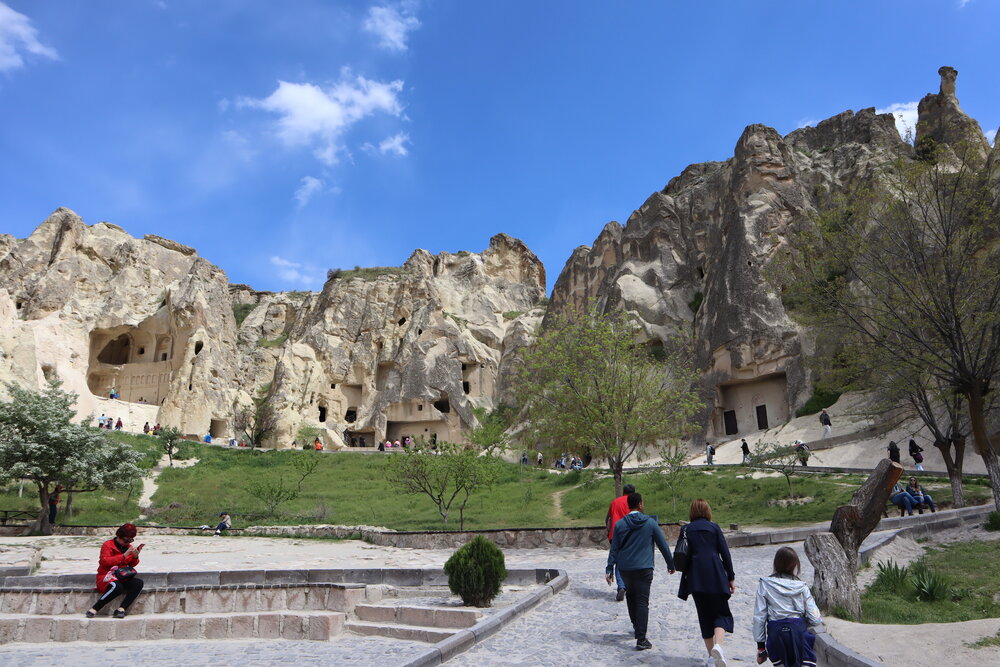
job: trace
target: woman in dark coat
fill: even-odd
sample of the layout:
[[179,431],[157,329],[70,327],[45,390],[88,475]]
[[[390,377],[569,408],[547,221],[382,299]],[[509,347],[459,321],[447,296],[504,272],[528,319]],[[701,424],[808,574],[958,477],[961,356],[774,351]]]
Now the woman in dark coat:
[[725,632],[733,633],[734,621],[727,601],[736,590],[734,570],[728,546],[719,526],[711,521],[712,513],[710,505],[704,499],[697,499],[691,503],[689,514],[690,523],[684,528],[689,547],[688,565],[682,576],[678,596],[685,601],[689,594],[693,596],[697,612],[702,637],[708,652],[717,667],[726,667],[727,663],[722,648]]
[[892,461],[896,463],[900,463],[900,451],[895,441],[890,441],[887,449],[888,451],[888,458]]

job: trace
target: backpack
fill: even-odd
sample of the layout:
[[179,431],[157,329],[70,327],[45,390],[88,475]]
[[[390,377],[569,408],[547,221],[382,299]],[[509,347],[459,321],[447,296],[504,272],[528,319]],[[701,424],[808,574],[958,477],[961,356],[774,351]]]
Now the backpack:
[[710,446],[709,448],[709,452],[713,457],[716,453],[716,451],[714,447],[715,446]]

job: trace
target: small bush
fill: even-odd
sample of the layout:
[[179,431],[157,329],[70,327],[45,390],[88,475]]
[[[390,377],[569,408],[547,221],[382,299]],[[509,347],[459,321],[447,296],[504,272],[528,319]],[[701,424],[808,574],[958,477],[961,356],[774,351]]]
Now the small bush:
[[931,571],[924,567],[914,566],[911,580],[918,600],[929,602],[950,599],[955,595],[955,590],[951,583],[945,576]]
[[803,406],[796,411],[796,417],[801,417],[817,413],[821,410],[829,407],[835,403],[839,399],[841,392],[830,389],[817,387],[812,396]]
[[905,591],[908,585],[909,569],[905,566],[899,566],[894,561],[890,560],[884,563],[879,563],[876,578],[871,587],[874,590],[881,590],[901,594]]
[[500,592],[502,583],[507,575],[503,553],[494,543],[478,535],[472,541],[461,547],[449,558],[444,567],[444,571],[448,576],[450,590],[461,597],[466,606],[489,607],[492,601]]
[[257,304],[251,303],[240,303],[232,305],[232,308],[237,327],[239,327],[248,315],[255,309]]
[[985,529],[989,531],[1000,531],[1000,511],[992,511],[988,516],[985,526]]

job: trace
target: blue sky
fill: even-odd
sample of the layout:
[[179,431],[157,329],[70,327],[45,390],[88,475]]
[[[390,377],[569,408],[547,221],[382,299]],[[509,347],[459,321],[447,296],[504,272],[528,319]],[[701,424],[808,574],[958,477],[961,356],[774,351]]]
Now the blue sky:
[[677,2],[659,1],[535,0],[273,1],[259,0],[0,0],[0,231],[24,238],[57,206],[73,208],[89,223],[110,220],[137,236],[152,232],[192,246],[236,281],[262,289],[319,289],[330,267],[400,265],[414,249],[481,251],[498,231],[521,238],[545,262],[550,288],[574,247],[591,242],[606,222],[626,217],[689,163],[727,159],[746,124],[765,123],[784,133],[850,108],[910,109],[925,93],[937,91],[939,65],[958,68],[958,95],[964,109],[992,133],[1000,122],[996,65],[1000,60],[1000,3],[987,0]]

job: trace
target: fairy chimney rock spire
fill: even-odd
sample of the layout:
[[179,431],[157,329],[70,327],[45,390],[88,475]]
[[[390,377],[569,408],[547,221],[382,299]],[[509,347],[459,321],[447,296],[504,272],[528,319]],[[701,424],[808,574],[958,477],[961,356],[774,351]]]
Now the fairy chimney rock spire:
[[956,98],[956,80],[958,75],[958,71],[952,67],[948,66],[941,66],[938,71],[941,78],[940,87],[940,95]]

